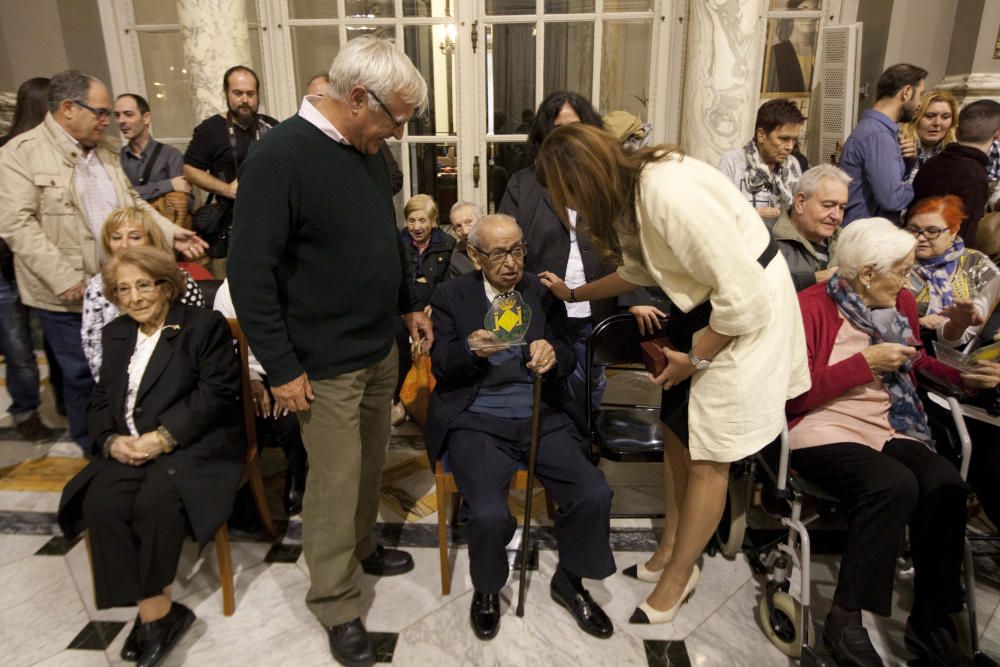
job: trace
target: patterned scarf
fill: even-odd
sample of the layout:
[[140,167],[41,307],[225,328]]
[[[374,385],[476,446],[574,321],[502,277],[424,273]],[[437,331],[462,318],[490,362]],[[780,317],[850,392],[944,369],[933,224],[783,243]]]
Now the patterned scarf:
[[[888,342],[912,345],[917,342],[906,318],[894,308],[869,309],[846,280],[836,272],[827,283],[827,292],[843,315],[852,326],[868,334],[873,345]],[[909,374],[912,361],[908,360],[894,371],[881,374],[883,386],[890,396],[889,423],[899,433],[917,439],[929,445],[933,444],[923,407]]]
[[791,206],[792,201],[791,184],[791,175],[788,160],[795,159],[791,156],[773,171],[765,164],[761,158],[754,139],[751,139],[744,147],[747,164],[745,175],[745,182],[748,189],[751,193],[755,194],[763,190],[770,192],[778,201],[778,208],[785,210]]
[[930,297],[927,314],[937,314],[944,308],[951,305],[954,301],[951,283],[951,279],[960,258],[965,250],[964,242],[960,237],[956,237],[950,249],[940,256],[919,260],[915,270],[918,276],[925,281]]

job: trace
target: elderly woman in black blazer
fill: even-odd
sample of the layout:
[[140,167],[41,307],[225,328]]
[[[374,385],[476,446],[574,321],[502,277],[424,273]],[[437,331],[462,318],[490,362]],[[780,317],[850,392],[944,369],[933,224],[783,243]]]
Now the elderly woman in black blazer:
[[124,313],[103,328],[103,365],[90,404],[89,429],[94,442],[94,460],[68,484],[62,496],[59,519],[65,533],[71,536],[86,528],[90,539],[97,608],[139,605],[139,614],[121,652],[123,660],[137,660],[142,667],[158,664],[194,620],[193,611],[171,600],[170,587],[175,577],[183,540],[190,533],[203,547],[230,514],[242,471],[243,451],[239,406],[240,370],[228,325],[220,313],[179,303],[185,280],[169,253],[150,247],[132,247],[111,258],[103,269],[105,295]]

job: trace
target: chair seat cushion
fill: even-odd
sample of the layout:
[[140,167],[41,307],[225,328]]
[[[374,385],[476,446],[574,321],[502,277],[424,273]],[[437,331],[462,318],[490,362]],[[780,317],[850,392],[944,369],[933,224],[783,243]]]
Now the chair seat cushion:
[[663,460],[663,442],[658,410],[637,408],[621,409],[604,408],[600,411],[595,420],[594,435],[601,449],[601,456],[615,461],[652,462]]

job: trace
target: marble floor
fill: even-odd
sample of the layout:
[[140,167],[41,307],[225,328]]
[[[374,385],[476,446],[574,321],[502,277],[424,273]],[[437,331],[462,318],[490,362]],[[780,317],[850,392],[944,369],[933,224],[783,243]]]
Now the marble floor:
[[[406,666],[493,665],[553,665],[750,666],[795,664],[764,638],[755,613],[764,582],[742,555],[733,560],[706,555],[698,591],[673,623],[659,626],[630,626],[625,620],[651,587],[618,574],[586,584],[617,625],[612,639],[598,640],[579,631],[568,614],[550,599],[546,588],[557,561],[550,523],[537,497],[527,603],[524,618],[515,616],[516,574],[502,592],[503,618],[499,636],[491,642],[476,641],[468,625],[468,608],[472,593],[467,552],[459,534],[450,551],[452,594],[441,596],[433,477],[426,465],[418,430],[408,422],[394,431],[385,472],[378,532],[383,543],[404,547],[414,555],[416,570],[399,578],[364,577],[365,623],[376,636],[380,662]],[[64,539],[53,522],[59,493],[45,488],[46,480],[23,474],[22,463],[44,458],[50,446],[20,442],[9,420],[0,420],[0,661],[6,667],[119,665],[119,652],[136,609],[95,610],[85,544]],[[301,521],[281,520],[281,539],[273,544],[252,532],[234,531],[232,545],[237,607],[234,616],[223,616],[217,560],[211,546],[199,555],[191,543],[184,550],[174,597],[193,609],[199,619],[163,665],[332,665],[325,633],[304,606],[309,574],[301,553]],[[662,512],[662,486],[659,465],[601,463],[601,467],[615,491],[615,512]],[[984,651],[1000,658],[1000,585],[991,558],[976,559],[982,574],[976,586],[978,633]],[[910,657],[903,646],[902,635],[913,582],[902,574],[897,581],[893,616],[865,621],[887,664],[904,665]],[[647,519],[614,519],[611,539],[619,569],[645,559],[655,547],[660,521]],[[830,554],[814,558],[812,591],[818,638],[836,578],[838,558]],[[281,457],[268,449],[264,460],[271,504],[280,516]],[[511,508],[518,515],[523,509],[524,495],[512,494]],[[46,392],[45,421],[59,425]]]

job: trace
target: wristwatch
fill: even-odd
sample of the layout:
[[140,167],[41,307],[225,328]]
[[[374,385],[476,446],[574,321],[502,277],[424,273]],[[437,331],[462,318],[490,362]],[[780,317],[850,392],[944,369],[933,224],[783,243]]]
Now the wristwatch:
[[697,372],[709,368],[711,364],[711,360],[701,359],[696,356],[693,352],[693,350],[688,352],[688,357],[690,362]]

